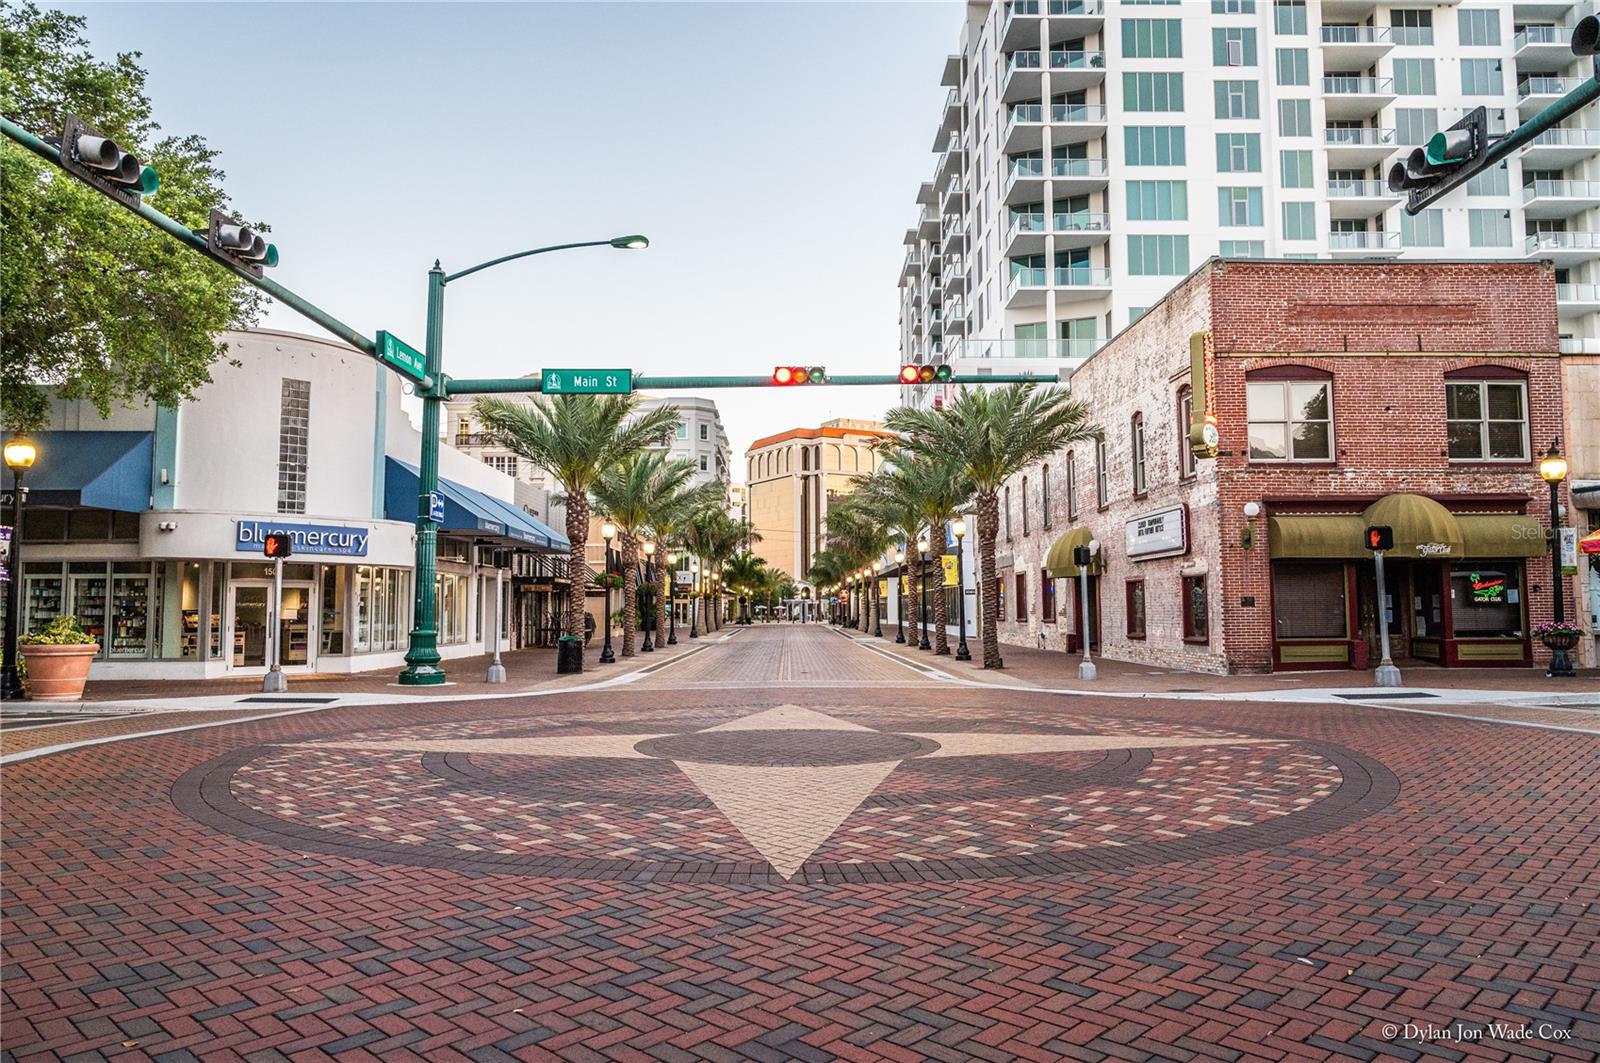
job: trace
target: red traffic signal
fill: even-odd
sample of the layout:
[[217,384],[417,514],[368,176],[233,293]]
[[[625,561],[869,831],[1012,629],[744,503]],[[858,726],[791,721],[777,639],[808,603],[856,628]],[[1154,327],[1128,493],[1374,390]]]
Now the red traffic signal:
[[263,540],[265,556],[270,559],[288,559],[292,554],[292,544],[290,536],[283,532],[270,532],[265,535]]
[[1365,531],[1365,546],[1367,550],[1378,552],[1384,552],[1392,550],[1394,543],[1392,526],[1368,526]]
[[773,369],[772,381],[775,386],[782,386],[826,383],[827,377],[825,368],[820,366],[807,367],[803,366],[778,366]]
[[907,385],[916,384],[946,383],[952,380],[952,369],[947,365],[904,364],[900,372],[899,377],[900,382]]

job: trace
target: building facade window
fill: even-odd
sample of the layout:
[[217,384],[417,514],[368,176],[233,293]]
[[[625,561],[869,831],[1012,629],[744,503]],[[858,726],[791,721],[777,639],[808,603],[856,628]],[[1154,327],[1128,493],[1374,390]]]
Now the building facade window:
[[1461,66],[1462,94],[1467,95],[1502,95],[1504,91],[1502,64],[1498,59],[1462,59]]
[[1125,163],[1131,166],[1180,166],[1186,164],[1186,152],[1185,131],[1182,126],[1126,126],[1124,130],[1125,152]]
[[1183,640],[1192,643],[1204,643],[1209,641],[1209,632],[1206,585],[1206,576],[1182,576],[1182,599]]
[[1251,461],[1330,461],[1333,457],[1331,382],[1327,380],[1247,380],[1247,405],[1249,454]]
[[1459,43],[1463,46],[1472,47],[1482,47],[1499,46],[1501,42],[1500,23],[1500,11],[1496,9],[1462,9],[1457,12],[1458,18]]
[[1127,112],[1180,112],[1184,110],[1183,74],[1174,72],[1129,72],[1123,74],[1123,107]]
[[1436,247],[1444,245],[1443,214],[1439,208],[1424,210],[1414,216],[1402,211],[1400,215],[1401,245],[1407,247]]
[[1011,496],[1010,487],[1006,486],[1003,490],[1004,535],[1007,542],[1012,541],[1011,510]]
[[1066,457],[1066,474],[1067,514],[1069,521],[1077,518],[1078,512],[1078,497],[1075,468],[1075,452],[1069,451]]
[[513,478],[518,476],[518,458],[513,455],[488,455],[483,459],[490,467]]
[[1283,222],[1282,238],[1290,240],[1313,240],[1317,238],[1316,223],[1316,205],[1310,202],[1286,202],[1282,204]]
[[1346,608],[1346,569],[1343,563],[1280,562],[1273,563],[1273,608],[1274,634],[1277,639],[1345,639],[1348,635],[1348,620]]
[[1242,172],[1261,173],[1260,135],[1255,133],[1220,133],[1216,135],[1217,171],[1225,173]]
[[1196,471],[1195,458],[1189,436],[1191,426],[1193,419],[1193,396],[1192,389],[1186,385],[1178,392],[1178,416],[1177,433],[1179,441],[1179,478],[1187,479],[1194,476]]
[[1497,165],[1479,173],[1467,181],[1468,197],[1502,196],[1508,195],[1510,191],[1508,167],[1503,161]]
[[1311,119],[1310,99],[1284,99],[1278,101],[1279,135],[1286,137],[1309,137],[1314,135]]
[[1508,380],[1452,381],[1446,383],[1448,455],[1451,461],[1523,461],[1528,457],[1528,432],[1525,382]]
[[1108,490],[1107,443],[1103,438],[1095,443],[1096,469],[1096,491],[1098,508],[1103,510],[1107,507],[1109,494]]
[[1219,119],[1256,119],[1260,117],[1259,84],[1252,80],[1219,80],[1214,84],[1215,104],[1215,117]]
[[699,439],[705,441],[709,439],[709,426],[705,424],[698,425],[699,431]]
[[1281,185],[1286,188],[1311,188],[1314,184],[1313,152],[1306,150],[1289,150],[1280,152]]
[[1396,9],[1391,12],[1391,38],[1396,45],[1407,46],[1431,46],[1434,42],[1432,11],[1424,9]]
[[1146,638],[1146,617],[1145,584],[1142,579],[1130,579],[1125,583],[1126,619],[1126,634],[1128,638],[1139,640]]
[[1187,184],[1183,181],[1153,180],[1132,180],[1127,182],[1125,195],[1128,219],[1150,221],[1187,220]]
[[1306,48],[1279,48],[1275,54],[1277,83],[1281,86],[1309,86],[1309,54]]
[[1257,53],[1257,30],[1249,27],[1226,27],[1212,29],[1213,57],[1213,66],[1225,67],[1256,66],[1258,62]]
[[1219,225],[1223,227],[1258,227],[1263,225],[1263,189],[1250,187],[1220,187],[1218,191]]
[[1524,638],[1522,571],[1520,565],[1488,562],[1481,564],[1451,564],[1450,569],[1450,586],[1453,638]]
[[277,512],[301,514],[306,513],[306,495],[309,425],[310,381],[284,378],[281,382]]
[[1184,235],[1133,235],[1128,238],[1128,270],[1131,275],[1156,275],[1183,276],[1189,272],[1189,254],[1188,237]]
[[1474,247],[1506,247],[1512,245],[1512,231],[1509,211],[1502,209],[1470,209],[1468,212],[1470,245]]
[[1043,623],[1055,623],[1057,618],[1056,609],[1056,592],[1055,581],[1048,571],[1040,569],[1041,611]]
[[1219,255],[1223,257],[1252,258],[1262,258],[1266,256],[1265,241],[1261,240],[1220,240],[1219,245]]
[[1023,476],[1020,483],[1021,499],[1021,514],[1022,533],[1025,538],[1031,534],[1028,501],[1028,476]]
[[1027,620],[1027,596],[1026,575],[1018,572],[1015,576],[1015,618],[1017,622],[1024,624]]
[[1135,19],[1122,20],[1122,56],[1130,58],[1178,58],[1182,56],[1182,23],[1180,19]]
[[1043,529],[1048,530],[1052,527],[1050,482],[1050,471],[1048,465],[1043,465],[1040,470],[1040,491],[1042,515],[1041,521]]
[[1276,0],[1274,7],[1275,31],[1280,35],[1304,35],[1308,34],[1307,11],[1305,0]]
[[1135,497],[1143,496],[1147,491],[1145,433],[1142,413],[1135,413],[1132,417],[1130,447],[1132,470],[1132,486]]
[[1436,108],[1394,108],[1397,143],[1401,146],[1423,146],[1438,130],[1438,114]]
[[1394,90],[1397,95],[1436,95],[1435,65],[1432,59],[1419,59],[1398,59],[1394,61]]

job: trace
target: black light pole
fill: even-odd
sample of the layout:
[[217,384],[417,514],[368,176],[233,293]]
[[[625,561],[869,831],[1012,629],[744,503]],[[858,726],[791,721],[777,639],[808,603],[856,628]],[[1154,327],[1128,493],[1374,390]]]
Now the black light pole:
[[[1540,473],[1549,485],[1550,499],[1551,552],[1554,616],[1555,623],[1564,623],[1564,577],[1561,572],[1560,553],[1560,531],[1561,525],[1559,495],[1559,488],[1568,471],[1568,463],[1559,452],[1559,440],[1553,442],[1540,464]],[[1552,656],[1547,677],[1576,677],[1566,646],[1551,645]],[[1551,642],[1562,642],[1562,638],[1556,637]]]
[[926,595],[927,555],[930,544],[928,538],[922,537],[916,543],[919,556],[919,580],[918,589],[920,637],[917,649],[926,651],[932,648],[928,638],[926,614],[927,610]]
[[642,546],[645,558],[641,568],[641,578],[640,587],[644,589],[643,602],[645,606],[643,620],[645,634],[640,652],[654,652],[655,648],[653,637],[655,625],[655,606],[654,597],[656,586],[657,572],[654,562],[654,555],[657,545],[652,541],[646,541]]
[[906,642],[903,629],[905,575],[904,568],[906,553],[902,550],[895,551],[896,571],[896,592],[895,599],[897,606],[897,614],[896,621],[897,631],[896,644],[902,644]]
[[20,590],[22,579],[20,553],[23,507],[26,489],[23,485],[23,476],[36,460],[38,448],[30,441],[18,436],[4,445],[4,461],[13,474],[13,500],[11,526],[10,556],[7,562],[8,574],[3,660],[0,664],[0,699],[18,700],[24,697],[25,692],[21,682],[17,665],[22,602]]
[[874,561],[872,565],[872,587],[875,605],[873,610],[874,628],[874,637],[882,639],[883,635],[881,624],[881,615],[883,600],[882,590],[879,584],[879,575],[882,569],[882,561]]
[[972,657],[966,640],[965,625],[966,620],[964,574],[963,542],[967,529],[964,519],[958,517],[953,526],[953,532],[957,540],[957,580],[959,627],[958,645],[955,658],[958,661],[971,661]]
[[670,646],[677,645],[675,629],[676,607],[675,583],[677,556],[676,552],[668,552],[667,559],[669,567],[669,593],[668,597],[669,619],[669,630],[666,644]]
[[690,563],[691,575],[691,593],[690,597],[691,613],[691,626],[689,638],[694,639],[698,638],[698,620],[697,613],[699,582],[699,563],[698,558],[691,557]]
[[602,535],[604,543],[606,580],[604,588],[604,641],[599,663],[615,663],[615,656],[612,645],[611,630],[611,596],[610,577],[614,574],[620,574],[620,563],[614,560],[611,544],[617,532],[613,524],[607,522],[602,525]]

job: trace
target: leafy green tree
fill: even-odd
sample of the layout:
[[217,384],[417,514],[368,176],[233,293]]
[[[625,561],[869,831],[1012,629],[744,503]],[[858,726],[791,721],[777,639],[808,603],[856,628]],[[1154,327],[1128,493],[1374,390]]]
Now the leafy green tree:
[[647,450],[633,453],[603,473],[590,490],[594,506],[617,527],[623,572],[622,657],[634,657],[635,629],[637,625],[639,547],[649,530],[656,498],[676,494],[692,481],[694,464],[684,459],[671,459],[662,451]]
[[679,422],[677,407],[665,406],[639,413],[637,397],[632,395],[540,395],[531,402],[486,397],[475,402],[474,415],[494,441],[551,473],[566,495],[566,534],[570,542],[569,565],[570,591],[566,632],[582,633],[586,594],[591,575],[585,557],[591,510],[588,496],[604,474],[642,450],[665,443]]
[[767,568],[765,560],[754,555],[746,549],[730,558],[724,570],[724,576],[727,586],[737,595],[740,611],[736,623],[747,624],[751,623],[750,608],[750,598],[766,590],[773,572]]
[[1002,668],[997,638],[998,604],[995,593],[995,548],[999,525],[998,494],[1007,479],[1071,443],[1100,436],[1100,429],[1088,421],[1087,405],[1073,400],[1065,389],[1016,383],[997,388],[966,388],[944,409],[921,410],[900,406],[885,417],[888,428],[903,435],[902,449],[935,460],[946,454],[957,456],[974,492],[980,568],[983,668]]
[[[0,416],[13,429],[36,429],[47,423],[47,387],[54,386],[64,398],[90,400],[102,412],[148,401],[174,406],[210,380],[209,367],[227,353],[219,333],[255,323],[264,297],[236,275],[180,244],[105,196],[9,140],[0,141],[0,229],[6,236],[0,259],[0,320],[5,344],[0,366]],[[151,204],[192,229],[205,229],[210,209],[229,210],[216,153],[199,136],[159,136],[136,52],[98,62],[87,50],[83,16],[0,2],[0,113],[45,140],[58,140],[66,113],[75,114],[158,170],[161,184]]]

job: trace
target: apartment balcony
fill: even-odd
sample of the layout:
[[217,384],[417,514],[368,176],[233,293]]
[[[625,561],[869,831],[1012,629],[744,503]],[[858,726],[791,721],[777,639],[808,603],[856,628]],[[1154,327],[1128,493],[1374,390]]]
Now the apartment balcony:
[[1053,50],[1049,54],[1050,85],[1052,93],[1085,89],[1091,86],[1103,83],[1105,77],[1106,59],[1104,51]]
[[1337,231],[1329,233],[1329,249],[1332,256],[1338,258],[1394,257],[1400,254],[1399,232],[1374,231],[1344,232]]
[[1080,38],[1101,28],[1104,20],[1104,5],[1102,0],[1011,0],[1005,7],[1005,16],[1001,33],[1001,49],[1007,51],[1038,44],[1044,30],[1052,43]]
[[1324,139],[1330,168],[1343,170],[1364,169],[1382,162],[1398,149],[1396,129],[1371,127],[1353,128],[1325,128]]
[[1044,66],[1044,54],[1037,48],[1019,50],[1008,54],[1002,79],[1002,101],[1012,103],[1040,99],[1042,94],[1042,81]]
[[1559,266],[1580,264],[1591,260],[1600,254],[1600,232],[1582,231],[1540,232],[1529,235],[1525,241],[1525,257],[1535,259],[1549,259]]
[[951,303],[947,303],[943,311],[943,336],[952,337],[965,335],[968,324],[966,307],[963,301],[958,299]]
[[1525,169],[1564,169],[1600,153],[1600,128],[1556,127],[1542,133],[1523,149],[1521,157]]
[[1321,7],[1321,16],[1324,21],[1337,21],[1348,20],[1358,22],[1375,14],[1378,0],[1323,0]]
[[1038,45],[1042,38],[1044,10],[1046,5],[1044,0],[1010,0],[1004,6],[1005,13],[1001,34],[1001,50],[1006,51],[1015,51],[1025,46]]
[[1375,116],[1385,107],[1393,103],[1397,97],[1392,78],[1377,78],[1343,75],[1330,75],[1323,78],[1324,101],[1326,116],[1333,120],[1363,119]]
[[1327,197],[1329,202],[1331,218],[1368,218],[1382,214],[1387,209],[1400,203],[1404,196],[1389,189],[1386,182],[1375,180],[1329,180],[1327,184]]
[[1519,117],[1525,121],[1584,83],[1589,79],[1537,75],[1523,78],[1517,85],[1517,105]]
[[1111,290],[1110,269],[1097,267],[1061,266],[1016,268],[1007,283],[1007,309],[1041,306],[1045,304],[1047,293],[1054,289],[1058,305],[1063,302],[1102,299],[1108,296]]
[[1005,253],[1008,258],[1044,253],[1048,228],[1046,215],[1040,212],[1013,213],[1005,233]]
[[1570,283],[1556,285],[1556,297],[1558,312],[1570,314],[1582,314],[1600,311],[1600,284],[1587,284]]
[[1570,46],[1573,27],[1554,25],[1528,25],[1516,33],[1513,40],[1513,55],[1519,74],[1558,73],[1576,60]]
[[1049,172],[1054,197],[1086,194],[1106,189],[1109,179],[1108,161],[1102,158],[1068,159],[1058,158],[1050,161]]
[[934,182],[936,191],[943,189],[946,196],[950,184],[958,183],[965,154],[957,135],[952,135],[947,143],[946,149],[940,153],[935,169]]
[[1055,249],[1060,250],[1081,248],[1109,242],[1111,230],[1111,217],[1108,213],[1088,212],[1060,212],[1053,215],[1051,229],[1055,237]]
[[901,276],[902,282],[913,281],[920,276],[922,265],[921,257],[914,252],[907,255],[904,261]]
[[925,335],[925,314],[918,312],[914,312],[911,318],[909,333],[914,337],[920,337]]
[[943,318],[939,307],[929,309],[925,319],[925,332],[930,337],[942,337],[943,331]]
[[959,254],[965,250],[966,238],[962,217],[959,213],[944,214],[942,222],[942,233],[941,246],[944,253],[951,254]]
[[940,235],[940,214],[931,207],[924,207],[919,214],[917,232],[919,240],[934,241],[938,240]]
[[1536,180],[1523,186],[1524,215],[1529,218],[1560,218],[1571,217],[1596,206],[1600,206],[1600,181],[1576,180]]
[[1003,200],[1009,204],[1043,201],[1046,164],[1043,159],[1023,158],[1015,158],[1010,161]]
[[1546,21],[1551,22],[1563,21],[1574,9],[1574,0],[1513,0],[1512,6],[1514,22],[1521,23]]
[[1092,141],[1105,136],[1107,129],[1107,111],[1104,106],[1083,104],[1051,104],[1049,118],[1049,139],[1052,146],[1065,146]]
[[1325,25],[1320,28],[1325,68],[1342,69],[1355,69],[1368,67],[1392,50],[1395,44],[1389,27],[1354,25]]
[[941,121],[936,131],[932,150],[939,150],[947,141],[951,134],[959,133],[961,126],[962,105],[959,90],[952,87],[947,94],[941,113]]
[[1559,342],[1559,351],[1563,354],[1600,354],[1600,338],[1594,337],[1560,337]]
[[1021,103],[1010,106],[1002,143],[1002,151],[1009,154],[1039,148],[1042,143],[1042,134],[1045,124],[1045,106],[1039,103]]

